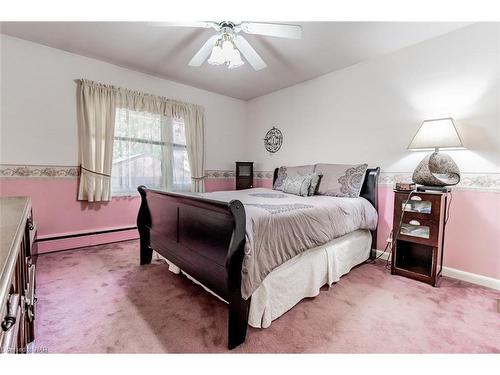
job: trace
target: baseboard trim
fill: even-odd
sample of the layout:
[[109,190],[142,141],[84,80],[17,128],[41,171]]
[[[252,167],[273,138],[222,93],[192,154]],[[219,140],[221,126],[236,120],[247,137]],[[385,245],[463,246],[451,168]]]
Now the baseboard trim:
[[380,259],[387,260],[389,257],[389,253],[388,251],[384,253],[383,251],[377,249],[376,252],[376,257]]
[[443,275],[448,277],[457,279],[475,284],[487,287],[498,290],[500,290],[500,280],[493,278],[472,273],[452,268],[447,267],[443,267]]
[[42,240],[37,240],[38,248],[38,254],[60,251],[105,244],[136,239],[139,237],[137,229],[134,227],[129,227],[123,228],[82,233],[65,235],[60,236],[46,237]]
[[[496,290],[500,290],[500,279],[497,279],[464,271],[448,267],[443,266],[442,275],[448,277],[468,282],[474,284],[491,288]],[[381,251],[376,249],[377,259],[380,255],[380,259],[387,260],[389,257],[389,252],[384,253]]]
[[55,236],[51,236],[39,237],[37,239],[38,242],[48,241],[52,241],[72,238],[93,235],[98,235],[117,232],[135,230],[137,229],[137,226],[131,226],[133,227],[116,228],[101,230],[85,232],[80,232],[74,233]]

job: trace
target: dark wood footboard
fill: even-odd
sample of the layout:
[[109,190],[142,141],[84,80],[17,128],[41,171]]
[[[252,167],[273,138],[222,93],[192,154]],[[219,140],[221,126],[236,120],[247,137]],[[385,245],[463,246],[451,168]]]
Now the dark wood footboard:
[[245,341],[247,328],[250,299],[244,300],[241,296],[241,268],[244,255],[245,235],[245,211],[242,203],[236,199],[228,203],[206,199],[201,197],[147,189],[144,185],[137,188],[141,196],[141,204],[137,221],[138,230],[140,235],[140,265],[151,263],[153,249],[217,294],[229,303],[228,326],[228,348],[232,349]]

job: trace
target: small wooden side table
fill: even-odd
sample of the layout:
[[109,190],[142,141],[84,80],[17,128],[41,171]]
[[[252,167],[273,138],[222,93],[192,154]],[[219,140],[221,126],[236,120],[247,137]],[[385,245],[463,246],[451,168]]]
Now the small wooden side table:
[[253,170],[253,162],[236,162],[236,189],[238,190],[245,189],[249,189],[253,187],[253,181],[254,177]]
[[393,225],[393,250],[391,264],[391,274],[400,275],[424,282],[436,287],[442,271],[445,228],[447,217],[447,209],[448,193],[438,192],[403,192],[395,190]]

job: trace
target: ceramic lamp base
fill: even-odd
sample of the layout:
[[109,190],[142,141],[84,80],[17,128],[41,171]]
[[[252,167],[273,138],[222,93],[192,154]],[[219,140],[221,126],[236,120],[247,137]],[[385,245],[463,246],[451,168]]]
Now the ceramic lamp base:
[[458,167],[451,157],[449,155],[437,152],[433,152],[433,153],[425,157],[419,164],[415,170],[412,178],[415,183],[428,186],[449,186],[458,184],[460,180],[460,172]]

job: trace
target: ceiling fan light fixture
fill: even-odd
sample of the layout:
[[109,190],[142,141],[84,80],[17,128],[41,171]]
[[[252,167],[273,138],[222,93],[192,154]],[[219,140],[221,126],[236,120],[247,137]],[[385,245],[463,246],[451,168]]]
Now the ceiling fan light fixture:
[[225,64],[229,69],[233,69],[238,67],[244,65],[244,61],[242,59],[239,51],[234,44],[228,35],[224,34],[220,39],[218,39],[213,48],[210,56],[207,62],[212,65],[220,65]]
[[219,43],[216,43],[212,50],[210,57],[207,62],[212,65],[221,65],[225,63],[226,62],[225,57],[223,50],[220,46]]
[[232,56],[232,51],[234,50],[234,46],[232,42],[229,40],[224,40],[222,43],[222,49],[224,56],[226,59],[227,62]]
[[178,26],[208,28],[212,28],[216,30],[217,34],[211,36],[192,58],[188,64],[189,66],[200,67],[209,56],[208,63],[215,65],[219,65],[226,64],[228,68],[232,69],[244,64],[239,52],[256,72],[263,69],[267,66],[264,61],[250,44],[240,33],[254,34],[282,38],[297,39],[301,39],[302,33],[302,26],[296,25],[279,23],[257,22],[250,22],[246,21],[238,22],[225,21],[219,22],[210,21],[196,22],[182,22],[170,23],[170,26]]
[[240,52],[235,48],[234,48],[232,52],[232,55],[230,61],[228,65],[228,69],[233,69],[241,66],[244,65],[244,61],[241,58]]

